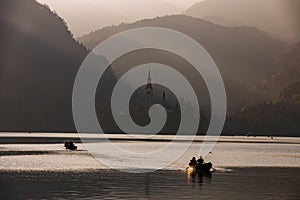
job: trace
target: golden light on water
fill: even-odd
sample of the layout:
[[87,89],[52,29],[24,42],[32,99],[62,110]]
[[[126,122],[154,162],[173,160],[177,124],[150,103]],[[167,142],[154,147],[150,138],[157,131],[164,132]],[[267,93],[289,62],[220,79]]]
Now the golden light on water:
[[193,167],[189,167],[188,170],[189,171],[194,171],[194,168]]

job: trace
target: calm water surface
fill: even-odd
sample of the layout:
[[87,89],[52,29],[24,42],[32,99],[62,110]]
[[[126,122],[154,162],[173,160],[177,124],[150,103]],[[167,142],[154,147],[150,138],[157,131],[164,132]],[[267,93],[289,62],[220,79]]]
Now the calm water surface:
[[189,176],[186,172],[180,171],[159,171],[146,174],[133,174],[110,170],[77,171],[71,172],[66,171],[54,172],[38,172],[22,171],[18,172],[8,171],[0,171],[0,193],[1,199],[26,199],[59,198],[112,199],[282,199],[300,199],[300,168],[235,168],[230,171],[217,171],[210,176],[209,175],[197,176]]

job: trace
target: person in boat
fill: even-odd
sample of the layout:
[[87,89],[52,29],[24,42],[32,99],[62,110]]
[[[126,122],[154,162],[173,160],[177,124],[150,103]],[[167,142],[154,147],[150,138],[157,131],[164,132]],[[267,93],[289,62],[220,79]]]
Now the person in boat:
[[204,160],[201,155],[200,157],[197,161],[197,164],[201,165],[204,164]]
[[189,165],[191,166],[195,166],[197,163],[196,158],[194,156],[190,161]]
[[76,147],[72,141],[68,141],[64,143],[66,144],[64,145],[66,149],[72,150],[76,150],[77,149],[77,145]]

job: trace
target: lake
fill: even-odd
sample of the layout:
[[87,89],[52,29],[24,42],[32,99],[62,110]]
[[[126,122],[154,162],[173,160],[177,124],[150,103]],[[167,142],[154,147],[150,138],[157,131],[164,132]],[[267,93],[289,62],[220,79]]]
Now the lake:
[[[58,198],[111,199],[300,199],[300,138],[294,138],[242,137],[221,137],[211,153],[204,158],[208,162],[212,162],[216,170],[211,175],[189,175],[184,169],[192,156],[197,156],[203,137],[199,136],[186,152],[177,160],[162,170],[139,174],[114,170],[94,158],[85,148],[83,144],[77,143],[78,151],[68,151],[63,149],[63,141],[76,138],[76,134],[20,134],[2,133],[0,137],[0,199],[29,199]],[[171,136],[158,136],[152,141],[134,141],[127,138],[119,135],[112,135],[113,143],[126,150],[136,152],[142,152],[153,151],[167,144]],[[132,158],[115,157],[111,158],[108,152],[102,152],[101,161],[117,159],[118,163],[125,164],[133,169],[138,166]],[[164,163],[165,157],[150,161],[152,165]],[[182,140],[176,142],[175,147],[180,147],[186,138],[181,138]],[[103,148],[108,144],[102,141]],[[170,157],[175,156],[171,152]]]
[[71,171],[39,171],[13,172],[1,171],[0,174],[1,183],[0,192],[2,199],[21,199],[64,198],[105,199],[281,199],[300,199],[300,168],[235,168],[229,171],[217,171],[211,175],[201,175],[189,176],[185,171],[158,171],[145,174],[133,174],[112,170]]

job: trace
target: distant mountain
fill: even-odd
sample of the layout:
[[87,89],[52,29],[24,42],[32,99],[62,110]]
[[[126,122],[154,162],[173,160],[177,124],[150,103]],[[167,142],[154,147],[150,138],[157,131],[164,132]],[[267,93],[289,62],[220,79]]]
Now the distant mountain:
[[251,90],[251,95],[249,96],[255,97],[255,100],[253,99],[252,103],[263,102],[271,102],[269,101],[278,102],[289,102],[291,103],[296,102],[300,103],[300,86],[299,88],[300,82],[300,42],[299,42],[284,53],[278,58],[276,64],[281,68],[266,80],[262,81],[253,88]]
[[70,29],[75,36],[80,36],[94,30],[115,24],[119,24],[123,22],[133,22],[140,19],[161,16],[168,14],[175,14],[183,12],[185,8],[176,6],[172,1],[160,0],[111,0],[113,1],[105,0],[37,0],[40,2],[45,3],[60,16],[65,19]]
[[74,40],[64,21],[60,17],[53,13],[45,6],[41,5],[34,0],[0,0],[0,97],[0,131],[75,131],[72,114],[72,93],[73,85],[77,71],[81,63],[89,51]]
[[277,59],[277,65],[282,67],[280,69],[267,79],[259,83],[256,87],[252,88],[250,92],[248,105],[235,114],[228,117],[225,130],[230,133],[236,133],[240,134],[242,133],[255,135],[259,134],[274,135],[280,135],[299,136],[300,130],[300,126],[299,122],[300,116],[300,42],[299,42],[284,53]]
[[206,19],[212,22],[228,26],[254,26],[270,34],[287,41],[294,42],[300,40],[300,0],[206,0],[198,3],[189,8],[185,13],[186,14],[195,17]]
[[[180,15],[175,15],[143,20],[130,24],[123,24],[119,26],[111,26],[91,33],[77,39],[88,48],[91,49],[99,43],[112,35],[132,28],[145,27],[151,26],[168,28],[176,30],[186,34],[198,41],[210,54],[218,66],[225,82],[229,100],[229,108],[232,111],[238,108],[244,103],[246,94],[249,88],[253,87],[258,82],[270,76],[274,71],[278,70],[279,66],[274,64],[274,60],[284,49],[285,45],[279,41],[270,38],[264,33],[255,28],[241,27],[226,27],[214,24],[207,21],[186,16]],[[160,54],[153,56],[156,61],[159,57],[167,62],[171,66],[175,66],[182,63],[180,67],[184,73],[189,73],[190,76],[193,76],[193,72],[189,70],[189,66],[175,58]],[[139,59],[147,59],[140,56]],[[119,71],[116,67],[114,71]],[[146,55],[153,54],[153,52]],[[125,61],[127,65],[128,60]]]

